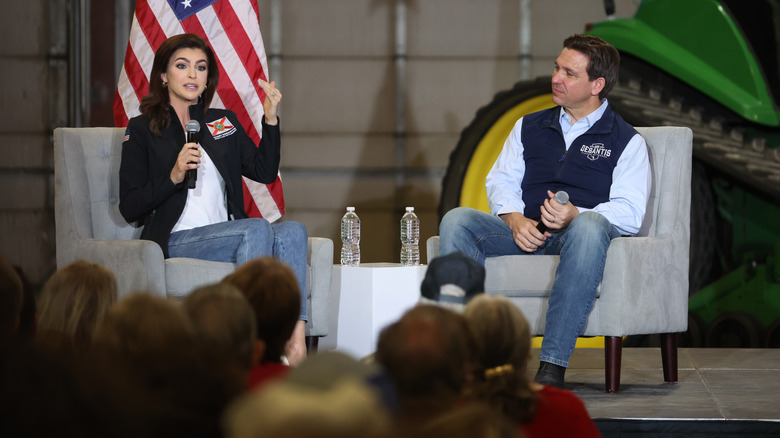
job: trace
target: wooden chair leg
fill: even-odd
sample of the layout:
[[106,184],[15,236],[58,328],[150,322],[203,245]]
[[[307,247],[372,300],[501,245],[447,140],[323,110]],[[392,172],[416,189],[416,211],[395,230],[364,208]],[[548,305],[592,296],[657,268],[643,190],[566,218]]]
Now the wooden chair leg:
[[319,338],[318,336],[306,336],[305,340],[306,340],[307,351],[309,355],[310,354],[317,352],[318,348],[318,344]]
[[661,347],[664,379],[664,381],[668,383],[678,382],[678,367],[677,344],[677,339],[676,334],[668,333],[660,334],[661,340]]
[[605,370],[606,390],[610,393],[616,393],[619,391],[622,354],[622,337],[607,336],[605,339]]

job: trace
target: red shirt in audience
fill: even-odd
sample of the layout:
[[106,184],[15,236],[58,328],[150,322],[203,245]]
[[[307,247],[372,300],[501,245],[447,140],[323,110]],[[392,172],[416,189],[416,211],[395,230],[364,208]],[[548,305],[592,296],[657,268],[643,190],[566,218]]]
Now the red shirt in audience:
[[250,372],[248,380],[248,389],[252,390],[256,389],[270,381],[283,378],[288,374],[291,369],[289,366],[282,363],[270,362],[263,362],[253,368]]
[[538,393],[538,407],[532,422],[521,425],[520,430],[529,438],[553,437],[559,438],[564,437],[579,437],[583,438],[596,437],[601,437],[600,432],[590,417],[583,403],[573,392],[545,385]]

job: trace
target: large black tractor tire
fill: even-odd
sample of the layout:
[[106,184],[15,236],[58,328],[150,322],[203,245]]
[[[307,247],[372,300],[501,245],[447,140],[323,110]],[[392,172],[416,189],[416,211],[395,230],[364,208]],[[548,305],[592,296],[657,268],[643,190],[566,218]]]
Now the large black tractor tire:
[[[512,89],[503,91],[495,95],[492,102],[478,110],[473,121],[461,133],[460,139],[450,156],[448,168],[443,180],[441,197],[438,211],[440,219],[450,210],[461,205],[461,198],[464,179],[471,162],[473,155],[488,131],[503,117],[512,109],[534,98],[550,94],[550,77],[540,77],[535,79],[516,83]],[[498,145],[499,150],[502,145]]]

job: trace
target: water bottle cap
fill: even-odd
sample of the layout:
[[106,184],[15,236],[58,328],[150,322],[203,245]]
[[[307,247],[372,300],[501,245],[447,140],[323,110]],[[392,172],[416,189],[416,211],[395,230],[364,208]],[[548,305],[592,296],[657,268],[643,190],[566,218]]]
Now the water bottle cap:
[[406,211],[408,212],[412,212],[414,211],[414,207],[406,207]]
[[351,212],[355,210],[355,207],[349,206],[345,208],[347,209],[346,210],[349,212]]

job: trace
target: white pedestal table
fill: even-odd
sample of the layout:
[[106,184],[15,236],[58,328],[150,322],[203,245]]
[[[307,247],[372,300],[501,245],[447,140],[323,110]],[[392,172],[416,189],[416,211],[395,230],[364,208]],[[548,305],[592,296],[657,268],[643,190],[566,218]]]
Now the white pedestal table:
[[334,265],[329,299],[330,309],[329,334],[320,340],[319,350],[338,350],[351,355],[358,359],[374,352],[380,331],[388,325],[396,321],[419,301],[420,293],[420,285],[427,269],[427,265],[413,266],[406,266],[396,263],[366,263],[356,267]]

